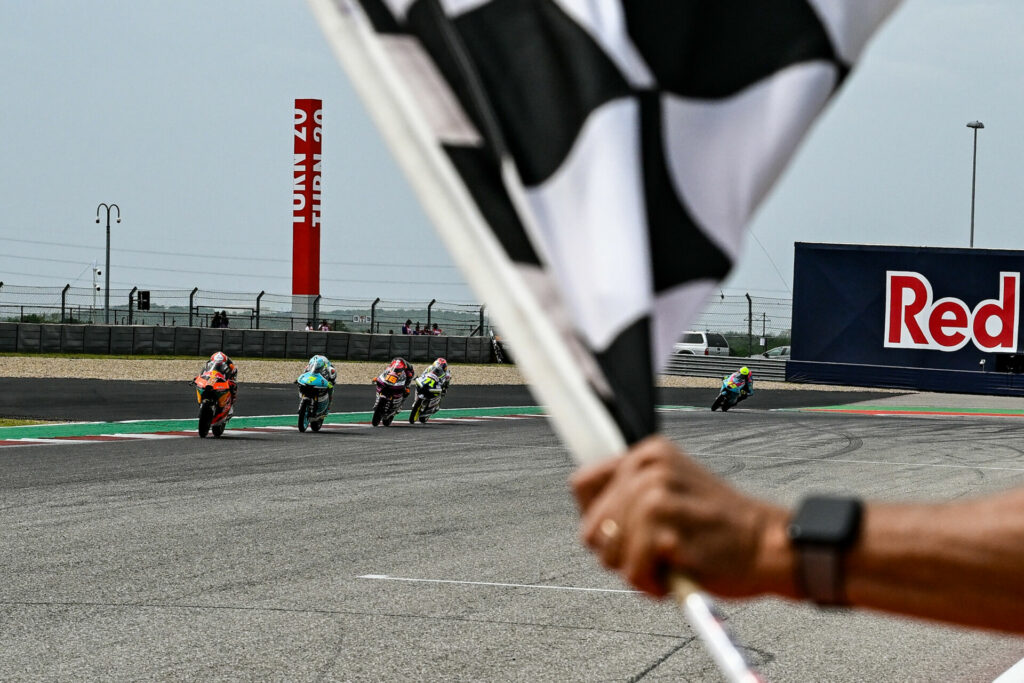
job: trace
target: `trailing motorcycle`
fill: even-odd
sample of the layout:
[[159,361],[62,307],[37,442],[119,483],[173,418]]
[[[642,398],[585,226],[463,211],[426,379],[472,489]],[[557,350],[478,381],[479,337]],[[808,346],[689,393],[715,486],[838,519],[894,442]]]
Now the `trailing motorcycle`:
[[725,412],[747,397],[741,393],[741,389],[735,382],[731,381],[731,376],[723,379],[722,386],[720,392],[711,406],[712,411],[720,409]]
[[416,394],[409,418],[409,423],[414,425],[417,420],[421,423],[426,423],[430,416],[438,412],[444,392],[439,378],[432,372],[427,372],[414,381]]
[[373,426],[383,425],[388,427],[401,409],[408,391],[405,385],[405,377],[394,372],[390,367],[374,380],[376,391],[376,398],[373,411],[372,420]]
[[308,428],[315,432],[319,431],[328,413],[332,398],[331,391],[333,387],[329,381],[318,373],[304,372],[296,381],[299,390],[300,400],[297,425],[300,432],[304,432]]
[[205,438],[211,430],[215,437],[219,437],[223,434],[227,423],[232,417],[233,398],[230,383],[224,374],[216,370],[210,369],[204,371],[191,382],[195,388],[199,405],[198,428],[198,433],[201,438]]

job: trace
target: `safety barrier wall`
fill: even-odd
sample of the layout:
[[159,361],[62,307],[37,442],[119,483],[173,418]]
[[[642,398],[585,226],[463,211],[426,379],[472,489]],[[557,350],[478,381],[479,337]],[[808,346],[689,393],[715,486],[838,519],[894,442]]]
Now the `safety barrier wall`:
[[786,380],[786,360],[717,356],[700,356],[683,354],[671,356],[665,368],[664,374],[684,376],[723,378],[745,365],[749,367],[755,379],[755,385],[758,380],[781,381]]
[[836,363],[817,363],[789,360],[786,370],[786,381],[805,382],[836,385],[904,389],[910,391],[921,391],[1014,396],[1024,395],[1024,375],[1006,372],[957,370]]
[[797,243],[795,251],[792,344],[786,379],[792,381],[963,393],[1024,395],[1024,356],[1021,352],[1020,325],[1021,274],[1024,270],[1024,251]]
[[489,337],[432,336],[267,330],[247,330],[173,327],[39,324],[31,323],[0,323],[0,352],[47,353],[79,353],[103,355],[142,355],[205,356],[221,350],[233,356],[243,357],[304,359],[319,353],[336,360],[386,361],[399,355],[413,361],[428,361],[440,356],[457,363],[494,363],[494,354]]

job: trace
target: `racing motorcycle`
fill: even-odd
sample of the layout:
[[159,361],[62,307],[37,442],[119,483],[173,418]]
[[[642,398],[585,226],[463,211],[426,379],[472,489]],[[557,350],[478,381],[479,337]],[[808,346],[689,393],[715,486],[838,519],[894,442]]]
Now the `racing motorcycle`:
[[402,407],[406,396],[405,377],[394,372],[389,368],[374,380],[376,388],[376,398],[372,418],[372,425],[377,426],[381,424],[388,427]]
[[297,425],[300,432],[305,432],[307,428],[315,432],[319,431],[327,415],[331,402],[331,393],[332,385],[328,380],[318,373],[304,372],[296,381],[299,390],[300,400]]
[[414,381],[416,394],[409,418],[409,423],[414,424],[417,420],[421,423],[426,423],[429,417],[438,412],[443,394],[442,384],[435,373],[425,373]]
[[198,428],[198,433],[201,438],[205,438],[211,430],[215,437],[221,437],[232,414],[233,399],[230,384],[226,376],[217,370],[210,369],[204,371],[191,382],[195,388],[199,405]]
[[727,376],[723,380],[720,392],[711,406],[712,412],[720,408],[724,413],[733,407],[745,397],[741,395],[739,386],[734,382],[730,381],[731,376]]

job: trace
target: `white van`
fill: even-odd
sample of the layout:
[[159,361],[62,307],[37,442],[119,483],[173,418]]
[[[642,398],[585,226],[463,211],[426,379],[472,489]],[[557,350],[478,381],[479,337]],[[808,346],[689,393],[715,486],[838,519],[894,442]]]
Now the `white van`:
[[717,333],[694,331],[685,331],[679,342],[675,343],[673,347],[673,354],[680,355],[729,356],[730,350],[728,343],[724,336]]

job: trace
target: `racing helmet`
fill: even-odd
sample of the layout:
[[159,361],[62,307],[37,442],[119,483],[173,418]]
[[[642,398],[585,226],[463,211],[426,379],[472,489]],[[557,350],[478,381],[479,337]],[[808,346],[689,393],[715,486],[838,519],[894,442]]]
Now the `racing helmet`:
[[442,357],[438,357],[434,362],[434,367],[438,370],[442,372],[446,371],[448,366],[446,359]]
[[739,371],[741,375],[746,376],[750,375],[750,371],[748,367],[744,366],[745,367],[741,367],[740,371]]
[[210,359],[207,364],[207,369],[216,371],[222,374],[226,374],[230,366],[230,358],[222,352],[218,351],[211,355]]
[[392,360],[389,369],[395,372],[403,372],[408,368],[407,364],[405,360],[401,358],[396,358]]
[[327,358],[322,355],[313,355],[307,365],[307,371],[314,373],[322,373],[329,365]]

